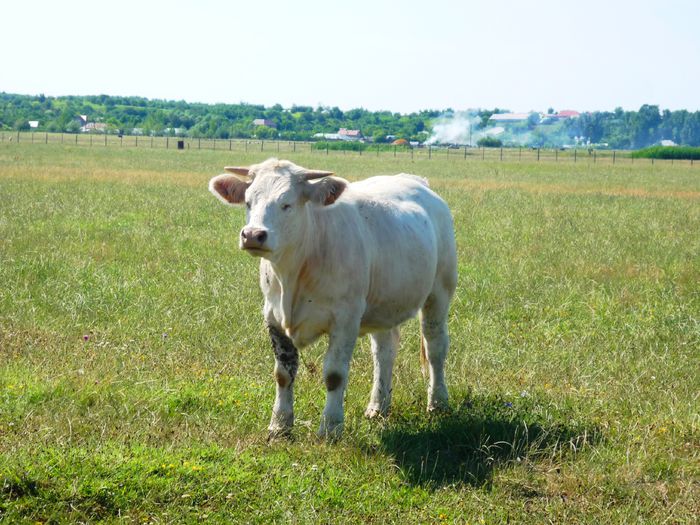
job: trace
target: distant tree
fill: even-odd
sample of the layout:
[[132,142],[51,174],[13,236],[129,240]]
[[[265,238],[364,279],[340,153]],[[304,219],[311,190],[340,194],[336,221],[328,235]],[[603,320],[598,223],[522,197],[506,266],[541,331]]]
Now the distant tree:
[[28,120],[23,119],[19,119],[15,122],[14,127],[14,129],[18,131],[26,131],[30,129],[29,125]]
[[528,115],[527,122],[528,129],[533,129],[539,124],[541,119],[539,114],[535,112],[532,112]]

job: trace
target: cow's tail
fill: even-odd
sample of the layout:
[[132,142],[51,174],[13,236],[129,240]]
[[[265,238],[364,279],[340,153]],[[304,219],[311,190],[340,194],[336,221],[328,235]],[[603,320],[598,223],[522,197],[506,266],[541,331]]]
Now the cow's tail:
[[421,329],[420,334],[420,359],[421,371],[424,379],[427,378],[428,370],[427,361],[426,346],[426,342]]

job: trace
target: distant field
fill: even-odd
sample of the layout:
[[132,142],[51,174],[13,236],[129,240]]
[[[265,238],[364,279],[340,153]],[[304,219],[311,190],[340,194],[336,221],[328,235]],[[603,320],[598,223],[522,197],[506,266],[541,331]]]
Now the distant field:
[[0,522],[49,523],[71,521],[150,522],[515,523],[696,523],[700,510],[700,169],[687,163],[611,162],[462,161],[444,156],[418,158],[287,151],[283,156],[308,167],[333,170],[350,180],[403,171],[425,176],[454,209],[459,254],[459,286],[449,319],[452,341],[447,367],[453,413],[430,419],[424,412],[426,387],[419,370],[417,321],[405,325],[395,373],[393,413],[384,423],[368,422],[362,416],[372,383],[369,344],[363,339],[355,351],[346,403],[346,435],[331,446],[314,438],[325,396],[320,372],[324,343],[305,349],[296,390],[297,423],[293,441],[266,444],[266,428],[274,395],[273,357],[262,321],[256,261],[235,249],[244,211],[223,207],[206,191],[206,182],[225,165],[260,161],[276,151],[185,150],[21,143],[0,141]]

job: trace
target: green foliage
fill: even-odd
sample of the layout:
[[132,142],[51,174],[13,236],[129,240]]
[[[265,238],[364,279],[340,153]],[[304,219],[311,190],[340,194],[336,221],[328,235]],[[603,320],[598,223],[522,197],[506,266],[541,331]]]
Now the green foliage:
[[397,151],[404,152],[411,149],[411,146],[407,144],[403,145],[396,145],[385,143],[367,143],[356,141],[344,141],[322,141],[312,143],[312,150],[342,151],[371,152],[388,152]]
[[700,147],[666,146],[655,146],[653,147],[645,148],[631,153],[631,156],[635,158],[673,159],[696,160],[700,160]]
[[502,147],[503,144],[501,140],[497,138],[488,136],[480,138],[477,142],[478,147]]

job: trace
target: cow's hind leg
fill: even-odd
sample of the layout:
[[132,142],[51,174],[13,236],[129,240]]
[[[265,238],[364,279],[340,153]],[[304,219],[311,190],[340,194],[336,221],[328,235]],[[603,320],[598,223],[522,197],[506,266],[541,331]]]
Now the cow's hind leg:
[[395,328],[390,330],[370,334],[371,344],[371,349],[373,356],[374,368],[373,385],[369,403],[365,412],[365,417],[372,418],[378,416],[387,416],[391,404],[392,384],[392,370],[399,343],[399,329]]
[[292,341],[279,329],[271,325],[268,327],[273,349],[275,356],[275,363],[276,395],[269,427],[270,437],[286,436],[290,434],[294,422],[293,403],[293,386],[298,368],[298,352]]
[[420,317],[422,333],[424,340],[429,376],[427,411],[442,410],[449,408],[448,395],[444,374],[444,363],[447,355],[449,342],[447,323],[447,317],[451,293],[444,289],[434,289],[421,310]]

